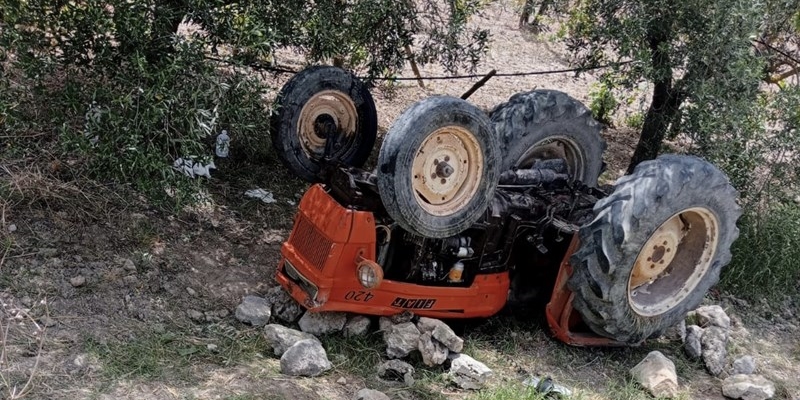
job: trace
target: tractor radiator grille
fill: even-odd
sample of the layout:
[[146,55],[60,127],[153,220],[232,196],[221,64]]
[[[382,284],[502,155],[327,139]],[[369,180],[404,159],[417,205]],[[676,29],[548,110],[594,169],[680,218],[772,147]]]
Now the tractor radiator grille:
[[299,216],[291,238],[290,243],[298,253],[316,268],[321,271],[325,265],[325,261],[332,247],[332,242],[319,232],[306,218]]

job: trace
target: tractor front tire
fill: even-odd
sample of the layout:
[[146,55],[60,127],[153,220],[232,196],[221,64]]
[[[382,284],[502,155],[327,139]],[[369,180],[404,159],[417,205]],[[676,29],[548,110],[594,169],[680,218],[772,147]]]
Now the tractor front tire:
[[718,282],[721,269],[731,261],[730,246],[739,233],[736,222],[742,212],[736,202],[737,193],[725,175],[710,163],[693,156],[665,155],[638,165],[632,174],[619,179],[612,194],[598,202],[594,207],[595,219],[579,230],[580,248],[569,259],[574,270],[568,285],[574,293],[573,306],[582,316],[586,324],[597,334],[630,344],[638,344],[648,338],[660,335],[665,329],[676,324],[700,304],[707,291]]
[[[367,160],[374,146],[377,134],[377,113],[373,99],[366,85],[350,72],[340,68],[329,66],[311,66],[294,75],[283,87],[276,98],[270,122],[270,130],[273,146],[280,159],[291,171],[307,181],[314,182],[319,181],[320,162],[325,155],[326,147],[333,151],[328,156],[350,166],[361,167]],[[338,140],[330,147],[328,140],[333,134]]]
[[434,96],[417,102],[401,114],[386,134],[379,153],[377,172],[378,191],[388,214],[405,230],[419,236],[431,238],[444,238],[460,233],[469,227],[483,215],[493,196],[499,180],[499,151],[487,117],[480,109],[462,99],[444,96]]
[[591,111],[580,102],[564,93],[556,90],[534,90],[513,95],[508,101],[497,106],[490,112],[490,118],[499,141],[502,157],[501,171],[532,166],[537,159],[562,158],[566,160],[569,172],[573,177],[591,187],[595,187],[599,176],[604,169],[603,154],[607,145],[600,135],[601,126],[592,118]]

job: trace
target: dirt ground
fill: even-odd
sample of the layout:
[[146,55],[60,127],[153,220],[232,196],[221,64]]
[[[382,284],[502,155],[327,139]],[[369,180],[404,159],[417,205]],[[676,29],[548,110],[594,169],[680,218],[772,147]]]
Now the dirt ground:
[[[184,212],[172,214],[157,210],[125,187],[106,187],[91,183],[57,180],[31,165],[31,159],[1,160],[0,179],[15,195],[10,199],[0,199],[0,290],[3,354],[0,360],[0,398],[24,389],[34,399],[349,399],[362,387],[380,388],[396,399],[429,398],[493,398],[448,387],[439,371],[423,371],[418,384],[411,388],[391,387],[374,379],[370,362],[379,358],[377,342],[360,343],[329,339],[325,343],[335,367],[332,372],[315,379],[285,377],[279,373],[279,361],[270,354],[258,330],[237,322],[232,313],[245,294],[264,294],[274,283],[272,277],[280,245],[288,234],[296,204],[306,185],[296,179],[275,159],[246,174],[221,162],[211,183],[207,202]],[[627,371],[655,348],[675,359],[684,399],[722,399],[719,380],[708,375],[700,364],[686,359],[678,344],[658,341],[636,349],[585,349],[568,347],[550,338],[540,315],[502,315],[466,326],[467,351],[496,371],[491,386],[504,387],[528,375],[547,375],[579,392],[578,398],[597,399],[650,398],[627,379]],[[731,356],[749,354],[756,358],[759,372],[775,381],[779,398],[800,399],[800,340],[797,301],[780,304],[749,303],[728,294],[713,292],[707,302],[724,305],[735,320]],[[545,33],[537,35],[519,30],[512,2],[497,2],[471,22],[492,30],[492,47],[478,71],[510,72],[567,68],[564,48]],[[469,100],[487,110],[519,91],[540,88],[557,88],[585,102],[593,75],[556,74],[518,78],[493,78]],[[434,94],[460,95],[478,79],[459,81],[427,81],[424,90],[413,81],[400,83],[390,96],[379,88],[373,92],[378,107],[380,131],[385,132],[400,113],[413,102]],[[603,132],[608,144],[609,179],[621,174],[635,144],[635,131],[620,126]],[[273,191],[277,202],[267,205],[243,196],[244,191],[257,187]],[[422,68],[422,75],[443,75],[435,65]],[[287,56],[285,65],[298,65],[299,61]],[[273,82],[278,89],[286,76]]]

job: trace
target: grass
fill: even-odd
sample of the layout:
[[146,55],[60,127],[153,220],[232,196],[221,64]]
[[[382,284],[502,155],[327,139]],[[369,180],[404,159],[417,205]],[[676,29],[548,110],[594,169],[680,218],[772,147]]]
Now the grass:
[[753,300],[765,297],[775,300],[782,300],[785,296],[796,297],[800,292],[800,266],[797,262],[800,257],[800,205],[784,205],[773,207],[760,215],[749,214],[742,217],[740,221],[740,237],[732,245],[733,259],[723,272],[720,285],[728,292]]
[[267,345],[262,336],[257,330],[240,331],[226,325],[208,325],[198,335],[177,326],[170,327],[162,331],[153,330],[139,333],[129,340],[114,340],[103,343],[91,338],[87,338],[85,344],[88,352],[97,356],[102,363],[102,372],[107,378],[114,379],[133,377],[152,379],[173,379],[181,381],[191,381],[190,367],[198,363],[211,363],[224,366],[233,365],[259,356],[267,351]]
[[322,341],[329,358],[332,362],[335,370],[344,371],[363,378],[369,378],[375,375],[377,365],[383,362],[383,351],[384,345],[380,334],[371,334],[365,337],[355,337],[349,338],[339,334],[322,337]]
[[548,398],[543,394],[538,392],[532,387],[524,385],[519,382],[511,381],[513,382],[505,382],[501,385],[480,391],[467,397],[468,400],[544,400]]

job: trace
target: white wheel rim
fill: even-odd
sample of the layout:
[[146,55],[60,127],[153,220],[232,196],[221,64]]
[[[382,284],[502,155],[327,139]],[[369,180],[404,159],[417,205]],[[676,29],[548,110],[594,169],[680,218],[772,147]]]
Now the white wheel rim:
[[416,152],[412,166],[412,186],[417,203],[428,213],[438,216],[451,215],[464,208],[475,195],[480,184],[484,166],[484,161],[480,146],[473,134],[466,129],[459,126],[448,126],[436,130],[425,139]]
[[697,206],[677,213],[659,226],[639,252],[628,280],[628,297],[629,303],[634,312],[642,316],[657,316],[669,311],[678,305],[692,293],[708,272],[715,255],[719,237],[719,220],[710,210]]

